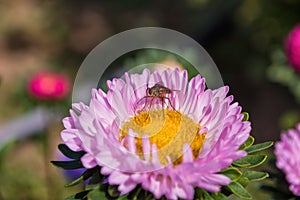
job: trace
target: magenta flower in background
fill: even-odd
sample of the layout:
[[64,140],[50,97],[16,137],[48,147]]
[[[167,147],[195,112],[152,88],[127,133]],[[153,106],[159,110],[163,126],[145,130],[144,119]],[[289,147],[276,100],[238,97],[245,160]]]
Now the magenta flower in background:
[[300,73],[300,25],[297,25],[291,30],[285,42],[286,56],[287,54],[288,61],[293,68],[299,73]]
[[[225,86],[214,90],[206,89],[205,79],[198,75],[189,81],[187,71],[172,70],[168,69],[160,73],[156,71],[152,74],[147,69],[141,74],[125,74],[124,80],[117,78],[107,82],[108,88],[107,94],[100,89],[92,91],[92,96],[89,106],[82,103],[73,104],[70,116],[63,120],[65,129],[60,133],[65,144],[73,151],[82,151],[86,152],[81,161],[84,167],[89,169],[101,165],[101,173],[108,176],[108,184],[113,185],[118,185],[118,190],[123,194],[129,193],[138,185],[150,192],[157,198],[164,196],[169,199],[194,199],[194,188],[198,187],[211,192],[219,192],[222,185],[227,185],[232,181],[228,177],[218,173],[223,169],[229,167],[234,161],[246,156],[247,152],[238,149],[247,139],[251,130],[250,122],[242,120],[241,108],[237,103],[233,103],[233,96],[227,96],[229,87]],[[161,82],[164,86],[178,91],[168,95],[170,101],[166,99],[165,104],[152,106],[153,101],[149,100],[150,104],[146,101],[138,113],[135,109],[136,105],[145,95],[147,87],[151,87],[157,82]]]
[[282,170],[285,174],[286,175],[286,179],[290,185],[289,188],[292,193],[297,196],[300,196],[300,159],[299,155],[300,149],[300,124],[298,124],[296,128],[297,129],[291,129],[281,134],[281,141],[277,142],[275,145],[275,154],[277,158],[277,162],[276,164],[278,168]]
[[27,84],[27,89],[29,94],[33,97],[42,100],[57,100],[66,98],[70,90],[70,83],[68,78],[65,74],[47,71],[43,71],[37,73],[30,77],[30,78]]

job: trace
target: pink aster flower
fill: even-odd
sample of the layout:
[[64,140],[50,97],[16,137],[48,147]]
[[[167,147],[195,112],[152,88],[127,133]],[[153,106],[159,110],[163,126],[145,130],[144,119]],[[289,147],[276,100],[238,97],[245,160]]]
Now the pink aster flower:
[[298,25],[294,27],[289,34],[285,42],[285,44],[286,54],[289,62],[293,67],[296,71],[300,73],[300,25]]
[[[150,192],[157,198],[164,196],[169,199],[193,199],[195,186],[211,192],[219,192],[222,185],[227,185],[231,182],[227,176],[218,173],[223,169],[231,165],[233,161],[244,157],[248,154],[238,148],[248,139],[250,130],[250,122],[242,122],[241,108],[237,103],[233,103],[233,96],[227,96],[229,88],[225,86],[214,90],[206,89],[205,79],[198,75],[189,81],[187,71],[172,70],[168,69],[160,73],[156,71],[152,74],[146,68],[142,74],[125,74],[124,80],[116,78],[106,83],[109,89],[107,94],[100,89],[92,91],[92,96],[89,106],[82,103],[73,104],[70,116],[63,120],[65,128],[61,133],[62,139],[67,146],[74,151],[86,151],[85,155],[80,159],[85,168],[101,167],[101,173],[108,176],[108,183],[112,185],[118,185],[118,190],[123,194],[130,192],[138,185]],[[145,98],[147,88],[153,87],[157,83],[161,83],[166,87],[177,91],[165,95],[164,101],[143,100],[144,104],[138,113],[135,109],[138,102]]]
[[43,71],[35,74],[30,78],[27,85],[27,89],[30,95],[34,97],[35,98],[42,100],[54,100],[66,98],[70,90],[70,85],[69,80],[67,76],[63,74],[47,71]]
[[290,185],[289,188],[291,192],[295,195],[300,196],[300,159],[298,155],[300,151],[300,124],[298,124],[296,128],[297,129],[291,129],[286,132],[281,133],[281,141],[277,142],[275,145],[275,154],[277,158],[277,162],[276,164],[278,168],[282,170],[285,174],[286,175],[286,179]]

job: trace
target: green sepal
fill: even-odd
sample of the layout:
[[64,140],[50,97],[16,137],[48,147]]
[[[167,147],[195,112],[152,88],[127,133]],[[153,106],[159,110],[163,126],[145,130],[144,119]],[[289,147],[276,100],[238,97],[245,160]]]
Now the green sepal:
[[138,194],[137,199],[140,200],[138,199],[149,200],[155,200],[155,199],[152,193],[148,191],[144,190],[143,190]]
[[208,200],[214,200],[214,198],[210,196],[208,192],[204,191],[203,192],[203,199]]
[[142,190],[141,186],[139,184],[137,187],[128,194],[128,198],[134,200],[138,200],[138,197],[140,193]]
[[242,172],[238,169],[233,167],[229,167],[225,169],[220,172],[220,174],[222,174],[228,177],[233,181],[235,181],[239,179],[242,175]]
[[[101,190],[101,187],[105,187],[106,185],[107,184],[102,184],[106,177],[107,176],[102,175],[100,172],[100,166],[98,171],[97,169],[94,174],[90,177],[88,184],[86,184],[85,188],[86,190],[93,189],[100,186],[100,188]],[[100,185],[101,184],[103,185]]]
[[84,181],[93,176],[96,172],[100,170],[100,168],[98,167],[94,167],[96,168],[88,169],[80,176],[80,177],[73,181],[65,185],[65,187],[70,187],[78,184],[82,182],[83,181]]
[[249,119],[249,113],[245,112],[242,112],[242,113],[244,116],[242,120],[243,121],[248,121]]
[[251,168],[261,165],[266,160],[267,156],[265,155],[257,154],[259,155],[249,155],[245,157],[240,159],[233,162],[233,165],[238,167],[245,168]]
[[[127,199],[134,200],[141,200],[139,199],[148,200],[155,200],[155,199],[152,193],[143,189],[142,189],[141,185],[138,185],[136,188],[129,193],[128,194]],[[159,199],[161,200],[168,199],[164,196],[163,196]]]
[[251,181],[260,181],[270,176],[269,175],[269,174],[265,172],[252,171],[246,170],[241,170],[242,174],[243,172],[243,177],[245,177],[249,179]]
[[[116,200],[128,200],[128,194],[126,194],[119,197]],[[145,200],[150,200],[150,199],[145,199]],[[152,200],[152,199],[151,199]]]
[[211,196],[214,200],[228,200],[227,196],[226,196],[223,194],[219,192],[217,193],[212,193]]
[[67,200],[83,200],[87,198],[87,194],[91,191],[83,191],[81,192],[80,192],[74,195],[70,196],[64,199]]
[[93,190],[97,188],[99,188],[100,184],[100,183],[96,184],[89,184],[85,185],[85,190]]
[[242,150],[243,150],[253,145],[255,139],[250,135],[246,141],[241,145],[239,149]]
[[267,141],[269,142],[266,142],[254,145],[249,147],[245,149],[248,154],[249,154],[263,150],[264,150],[272,146],[273,144],[273,142],[271,141]]
[[241,177],[237,182],[243,186],[244,187],[246,187],[250,182],[250,180],[249,179],[245,177]]
[[202,191],[204,191],[200,188],[196,187],[194,189],[194,199],[198,199],[202,198]]
[[202,195],[203,199],[204,200],[213,200],[215,199],[211,196],[210,195],[207,191],[203,190],[202,191],[203,197]]
[[250,194],[240,183],[236,182],[231,182],[229,185],[225,186],[226,189],[230,191],[235,195],[240,198],[245,199],[252,199],[252,196]]
[[200,188],[196,187],[195,190],[194,199],[197,200],[214,200],[207,191],[204,190]]
[[67,145],[63,144],[60,144],[59,143],[58,148],[62,154],[69,158],[73,159],[78,160],[86,153],[83,151],[76,152],[70,149]]
[[118,190],[118,186],[114,185],[109,185],[107,191],[109,196],[113,198],[115,198],[119,197],[120,193]]
[[90,191],[87,196],[87,199],[90,200],[98,200],[107,199],[105,193],[105,192],[98,190],[100,189],[95,189],[91,191]]
[[72,160],[70,161],[51,161],[52,164],[56,166],[64,169],[67,170],[75,169],[84,168],[80,160]]

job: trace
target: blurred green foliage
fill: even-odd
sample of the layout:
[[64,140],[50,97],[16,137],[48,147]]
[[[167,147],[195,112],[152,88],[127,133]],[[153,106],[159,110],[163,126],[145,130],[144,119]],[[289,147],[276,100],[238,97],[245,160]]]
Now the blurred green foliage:
[[[270,66],[267,71],[267,76],[270,81],[277,83],[287,88],[291,93],[294,97],[295,103],[296,101],[299,106],[300,104],[300,77],[298,73],[287,63],[287,60],[284,53],[281,49],[277,49],[271,54],[272,62]],[[285,112],[284,112],[280,118],[279,123],[281,128],[284,129],[288,129],[294,127],[300,120],[300,114],[299,109],[292,109]]]

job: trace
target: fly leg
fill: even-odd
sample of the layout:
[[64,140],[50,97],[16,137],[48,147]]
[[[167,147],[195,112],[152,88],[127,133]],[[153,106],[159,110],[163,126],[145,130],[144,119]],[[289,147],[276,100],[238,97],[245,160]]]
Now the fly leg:
[[171,99],[167,97],[163,97],[168,100],[170,107],[175,111],[179,113],[172,104],[170,100]]
[[164,104],[165,103],[164,100],[165,97],[160,97],[161,102],[162,106],[163,118],[165,118]]
[[150,110],[152,106],[153,102],[155,98],[156,97],[152,97],[151,102],[150,100],[150,104],[148,110],[147,116],[145,120],[146,121],[150,116]]
[[140,104],[144,99],[146,101],[145,105],[147,102],[147,100],[146,96],[142,98],[135,103],[134,108],[134,112],[136,116],[140,114],[144,108],[146,106],[144,105],[142,109],[140,109],[138,108]]

